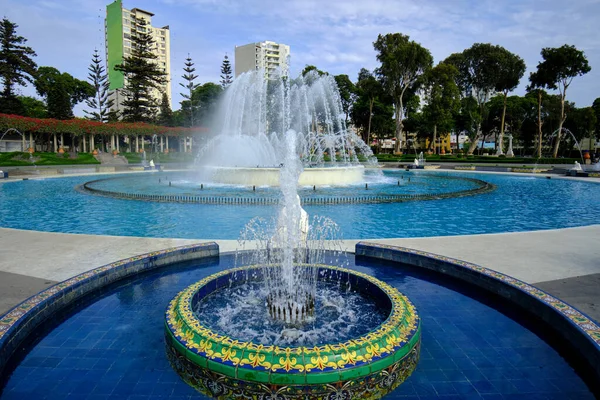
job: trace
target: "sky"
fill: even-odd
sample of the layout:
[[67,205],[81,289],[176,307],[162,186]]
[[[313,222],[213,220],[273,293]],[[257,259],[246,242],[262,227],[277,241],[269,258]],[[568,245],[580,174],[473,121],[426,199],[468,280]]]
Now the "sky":
[[[476,43],[490,43],[502,46],[523,58],[528,68],[515,94],[523,94],[529,75],[541,60],[541,48],[570,44],[585,52],[592,69],[587,75],[575,78],[567,92],[567,99],[580,107],[590,106],[600,93],[600,0],[369,0],[123,0],[123,6],[129,9],[137,7],[154,13],[153,26],[169,25],[171,33],[171,61],[173,109],[179,109],[183,63],[189,53],[196,65],[199,83],[219,82],[221,64],[226,53],[233,60],[235,46],[267,40],[291,45],[291,74],[296,77],[306,65],[313,65],[332,74],[347,74],[354,82],[361,67],[372,70],[378,66],[373,44],[379,34],[401,32],[430,50],[436,64],[454,52],[460,52]],[[104,55],[104,19],[108,0],[0,0],[0,13],[19,26],[16,32],[28,39],[28,45],[36,51],[37,66],[52,66],[79,79],[87,79],[88,67],[95,47]],[[20,89],[23,95],[36,95],[32,86]],[[78,105],[74,112],[81,117],[84,105]]]

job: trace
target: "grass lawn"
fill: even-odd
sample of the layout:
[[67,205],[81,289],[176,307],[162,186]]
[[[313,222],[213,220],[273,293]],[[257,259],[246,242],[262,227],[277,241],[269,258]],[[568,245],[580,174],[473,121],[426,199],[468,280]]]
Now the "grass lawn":
[[[157,153],[146,153],[146,161],[154,160],[154,164],[173,163],[189,163],[193,162],[195,158],[195,154],[191,153],[185,153],[171,152],[167,154]],[[143,156],[141,153],[120,153],[120,155],[125,157],[130,164],[138,164],[142,162]]]
[[32,166],[34,165],[41,166],[76,165],[81,164],[101,164],[89,153],[78,153],[76,158],[70,158],[68,153],[61,154],[51,153],[33,153],[33,164],[31,161],[30,154],[21,152],[9,152],[7,153],[0,153],[0,166]]

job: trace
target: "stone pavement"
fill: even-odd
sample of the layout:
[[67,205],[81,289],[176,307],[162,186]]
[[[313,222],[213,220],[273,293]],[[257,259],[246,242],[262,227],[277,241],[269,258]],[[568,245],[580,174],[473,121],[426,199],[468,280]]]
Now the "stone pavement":
[[[420,238],[363,240],[413,248],[464,260],[495,270],[536,285],[587,313],[596,320],[600,320],[600,249],[600,224],[585,227],[540,231],[511,233]],[[168,239],[67,234],[0,228],[0,314],[27,298],[55,282],[64,280],[83,272],[117,260],[156,250],[211,240]],[[234,251],[239,243],[235,240],[216,240],[220,247],[221,252]],[[345,250],[352,251],[358,240],[347,240],[342,243]]]

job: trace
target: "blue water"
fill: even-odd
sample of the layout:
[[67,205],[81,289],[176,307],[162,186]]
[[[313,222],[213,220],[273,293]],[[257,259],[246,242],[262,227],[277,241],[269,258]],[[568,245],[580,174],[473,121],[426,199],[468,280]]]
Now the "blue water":
[[[385,204],[357,204],[307,206],[306,211],[311,215],[328,216],[338,224],[345,239],[436,236],[524,231],[582,226],[597,223],[600,219],[600,185],[587,182],[490,174],[466,174],[460,176],[483,179],[498,186],[496,191],[481,195],[443,200]],[[4,227],[59,232],[154,237],[206,239],[237,239],[244,225],[255,216],[270,218],[276,214],[277,208],[272,206],[214,205],[162,203],[113,199],[80,193],[74,190],[75,186],[100,177],[93,176],[11,182],[0,184],[0,226]],[[442,179],[427,179],[424,171],[409,172],[392,171],[385,173],[390,182],[390,189],[403,175],[406,182],[410,176],[415,188],[427,186],[435,190],[435,185],[441,185]],[[154,180],[155,175],[141,173],[138,178]],[[365,193],[364,188],[353,187],[352,191],[358,195]],[[436,176],[445,172],[435,172]]]
[[[63,320],[54,318],[55,327],[35,344],[9,378],[0,399],[165,399],[176,400],[198,398],[196,392],[180,380],[167,361],[164,346],[164,312],[168,303],[180,290],[202,278],[232,265],[233,256],[222,255],[218,265],[171,267],[127,281],[88,301],[84,301]],[[526,327],[488,304],[490,300],[485,295],[413,270],[379,264],[354,263],[353,256],[349,255],[349,267],[372,275],[392,285],[409,297],[416,306],[422,320],[422,341],[421,360],[412,376],[387,398],[392,399],[593,399],[592,394],[574,371],[553,348]]]

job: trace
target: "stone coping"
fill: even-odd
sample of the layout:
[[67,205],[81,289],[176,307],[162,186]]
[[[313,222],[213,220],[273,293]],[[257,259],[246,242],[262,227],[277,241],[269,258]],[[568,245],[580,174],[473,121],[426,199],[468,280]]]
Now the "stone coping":
[[207,277],[181,291],[170,303],[166,312],[166,330],[167,340],[172,342],[176,350],[191,362],[202,368],[207,368],[234,379],[275,384],[287,383],[291,384],[310,383],[333,383],[343,380],[345,376],[368,376],[401,360],[416,347],[420,340],[420,320],[413,304],[393,287],[369,275],[348,269],[325,265],[317,265],[319,280],[330,280],[350,283],[352,287],[360,288],[373,296],[385,296],[391,306],[387,319],[368,333],[341,343],[332,343],[315,346],[283,347],[240,341],[203,326],[193,312],[194,304],[215,291],[236,281],[261,281],[264,266],[249,266],[225,270]]
[[539,318],[547,324],[548,328],[560,337],[562,341],[575,351],[577,358],[585,361],[590,369],[578,369],[581,374],[592,377],[590,382],[598,384],[600,380],[600,327],[589,317],[563,301],[534,286],[499,272],[468,262],[428,252],[403,247],[365,242],[359,242],[356,246],[355,255],[379,259],[410,265],[453,277],[476,286],[500,296],[510,304],[520,307]]
[[25,339],[43,322],[75,302],[80,298],[110,284],[131,276],[170,264],[189,260],[218,257],[219,251],[218,245],[213,242],[207,242],[162,250],[136,256],[111,263],[78,275],[57,284],[27,299],[0,317],[0,376],[4,370],[11,357]]

